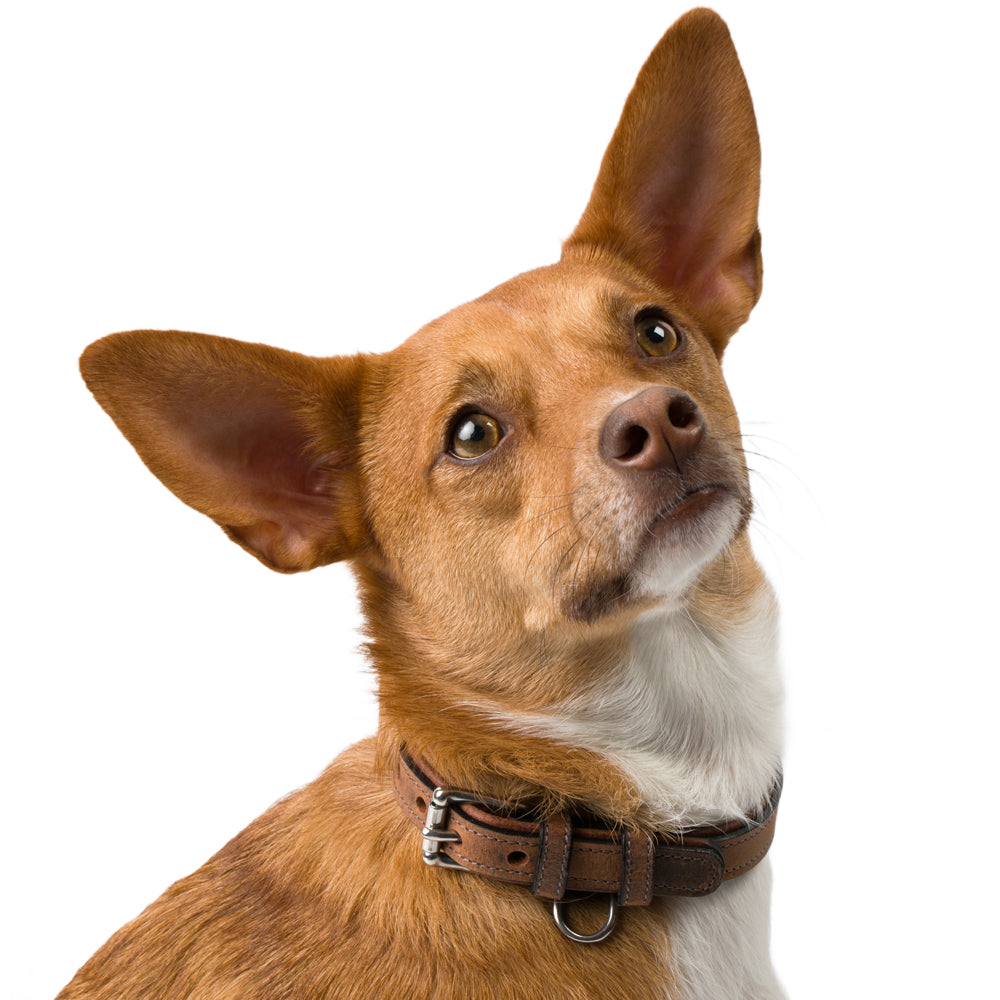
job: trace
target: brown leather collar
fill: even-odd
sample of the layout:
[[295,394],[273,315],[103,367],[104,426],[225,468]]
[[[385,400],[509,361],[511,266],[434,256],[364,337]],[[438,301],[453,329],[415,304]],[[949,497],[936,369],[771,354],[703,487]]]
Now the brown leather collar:
[[609,893],[612,917],[618,906],[645,905],[660,895],[702,896],[715,891],[723,882],[749,871],[764,857],[772,841],[782,783],[780,774],[759,820],[716,827],[701,827],[654,835],[644,831],[603,829],[560,813],[538,823],[511,816],[502,804],[471,793],[441,788],[401,751],[394,778],[395,795],[411,821],[422,830],[424,859],[430,865],[467,870],[528,888],[537,896],[561,902],[568,892]]

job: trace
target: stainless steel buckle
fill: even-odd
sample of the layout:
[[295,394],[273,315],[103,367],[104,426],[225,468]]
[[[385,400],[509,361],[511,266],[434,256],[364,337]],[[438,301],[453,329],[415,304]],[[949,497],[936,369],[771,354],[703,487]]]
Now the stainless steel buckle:
[[447,843],[461,843],[461,837],[457,832],[446,830],[449,812],[453,806],[470,805],[477,805],[496,812],[503,811],[503,805],[496,801],[459,790],[436,787],[428,804],[424,825],[421,831],[423,859],[427,865],[467,871],[462,865],[442,852],[441,845]]

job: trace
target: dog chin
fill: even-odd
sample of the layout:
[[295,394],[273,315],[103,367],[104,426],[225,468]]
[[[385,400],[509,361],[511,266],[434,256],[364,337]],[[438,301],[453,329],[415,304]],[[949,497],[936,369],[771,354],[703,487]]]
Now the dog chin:
[[733,491],[718,487],[710,487],[690,494],[658,514],[646,532],[649,537],[632,578],[632,589],[637,597],[655,600],[659,603],[679,602],[687,595],[705,568],[723,553],[746,522],[748,514]]

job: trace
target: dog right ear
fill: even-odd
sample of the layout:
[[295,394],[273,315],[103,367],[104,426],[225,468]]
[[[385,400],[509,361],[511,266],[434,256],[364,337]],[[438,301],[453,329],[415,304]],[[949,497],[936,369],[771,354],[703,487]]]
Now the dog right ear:
[[354,555],[366,538],[360,511],[357,461],[360,391],[368,360],[365,356],[315,358],[262,345],[182,332],[136,331],[109,336],[89,346],[81,357],[80,368],[89,389],[156,476],[184,502],[215,520],[232,539],[273,569],[284,572],[305,570]]
[[697,319],[720,357],[732,333],[746,320],[761,291],[762,271],[757,215],[760,175],[760,149],[751,96],[725,22],[709,9],[696,9],[681,17],[665,34],[640,72],[605,156],[589,203],[578,226],[564,247],[564,255],[603,252],[625,259],[681,298]]

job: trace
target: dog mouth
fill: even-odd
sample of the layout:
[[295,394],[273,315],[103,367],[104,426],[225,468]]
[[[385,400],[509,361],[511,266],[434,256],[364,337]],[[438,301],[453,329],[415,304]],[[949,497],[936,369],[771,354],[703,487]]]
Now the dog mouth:
[[733,538],[747,526],[752,514],[752,502],[748,491],[731,482],[713,481],[689,487],[682,485],[673,498],[661,506],[648,523],[645,534],[638,542],[637,559],[648,563],[648,558],[658,559],[671,550],[678,556],[686,550],[691,557],[698,552],[704,552]]
[[586,586],[575,585],[571,599],[564,606],[571,617],[591,622],[647,599],[641,580],[649,576],[657,564],[669,575],[686,576],[696,563],[701,564],[706,553],[723,546],[723,539],[731,539],[746,523],[750,516],[749,505],[739,490],[724,482],[712,482],[689,487],[683,486],[635,533],[630,555],[623,554],[627,569],[600,574]]
[[726,496],[731,496],[733,491],[730,487],[722,483],[711,483],[697,487],[683,489],[680,494],[658,511],[647,528],[648,533],[660,537],[678,527],[686,525],[708,511]]

